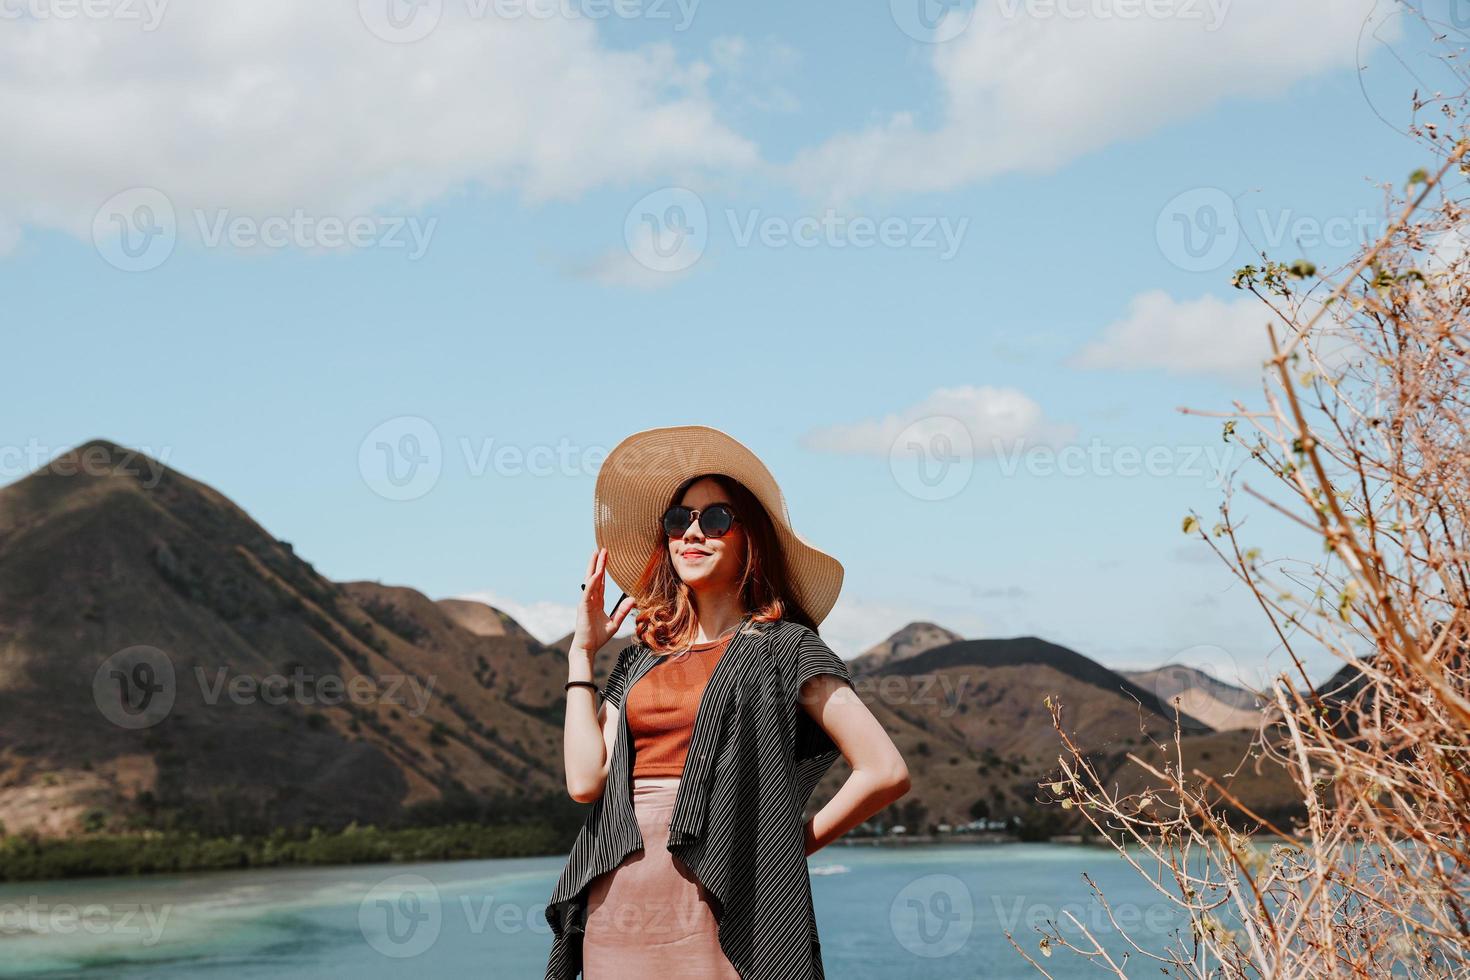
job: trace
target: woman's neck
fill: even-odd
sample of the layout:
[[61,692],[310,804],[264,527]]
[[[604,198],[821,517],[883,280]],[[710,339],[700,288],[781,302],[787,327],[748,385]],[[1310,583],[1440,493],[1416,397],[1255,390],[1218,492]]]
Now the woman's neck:
[[746,613],[737,595],[727,593],[718,597],[696,596],[694,602],[698,625],[695,643],[706,643],[716,640],[740,624]]

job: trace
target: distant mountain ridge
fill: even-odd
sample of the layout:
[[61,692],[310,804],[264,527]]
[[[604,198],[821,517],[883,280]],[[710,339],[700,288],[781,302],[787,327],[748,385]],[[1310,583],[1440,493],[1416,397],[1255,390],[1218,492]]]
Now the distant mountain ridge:
[[935,647],[963,639],[960,635],[935,624],[927,622],[911,622],[849,662],[854,674],[866,674],[881,670],[898,662],[915,656]]
[[[1121,694],[1138,701],[1147,710],[1164,718],[1172,718],[1176,711],[1154,692],[1137,685],[1120,674],[1068,648],[1031,636],[1003,639],[962,640],[931,649],[890,666],[886,672],[892,674],[925,673],[956,665],[999,667],[1006,666],[1046,666],[1110,693]],[[1214,730],[1208,725],[1181,712],[1181,728],[1186,733],[1199,734]]]
[[1180,710],[1196,717],[1217,731],[1248,730],[1258,726],[1262,709],[1262,699],[1252,692],[1220,680],[1200,669],[1185,664],[1171,664],[1160,668],[1138,671],[1119,671],[1121,675],[1146,689],[1153,691],[1168,704],[1178,697]]

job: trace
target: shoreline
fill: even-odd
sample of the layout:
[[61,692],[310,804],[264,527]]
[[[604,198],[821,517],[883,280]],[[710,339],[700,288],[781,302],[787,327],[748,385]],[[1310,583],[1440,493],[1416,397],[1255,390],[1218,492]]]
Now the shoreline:
[[[293,836],[283,832],[264,837],[206,837],[194,834],[153,832],[135,835],[100,835],[71,838],[39,839],[12,836],[0,838],[0,885],[100,878],[133,878],[272,868],[315,868],[566,856],[571,846],[562,847],[548,827],[536,825],[495,825],[459,823],[435,827],[385,829],[372,826],[352,826],[330,833],[320,831]],[[900,848],[920,846],[990,846],[1008,844],[1046,844],[1111,849],[1116,845],[1097,835],[1064,834],[1037,841],[1001,832],[841,837],[807,858],[840,848]],[[1277,841],[1276,835],[1259,835],[1258,844]]]
[[[133,835],[98,835],[67,838],[0,837],[0,885],[87,879],[134,878],[273,868],[335,867],[522,858],[565,857],[569,849],[553,842],[548,828],[523,825],[453,824],[430,828],[383,829],[373,826],[355,826],[331,833],[322,832],[293,836],[282,833],[264,837],[207,837],[193,834],[156,832]],[[1108,842],[1063,834],[1046,841],[1028,841],[1010,833],[987,833],[841,838],[828,844],[817,855],[835,848],[886,847],[897,848],[940,845],[978,846],[1021,843],[1103,845]]]
[[876,837],[841,838],[826,846],[871,847],[959,844],[975,844],[988,845],[1018,843],[1101,845],[1109,845],[1108,841],[1095,835],[1062,834],[1041,840],[1029,840],[1014,834],[998,832],[980,833],[958,833],[935,835],[907,835]]
[[[336,832],[297,836],[239,837],[207,837],[193,834],[156,832],[136,835],[103,835],[52,839],[0,838],[0,884],[102,878],[124,878],[287,867],[318,867],[565,856],[569,848],[551,845],[545,827],[456,824],[438,827],[387,830],[371,826],[352,827]],[[991,845],[1015,843],[1092,844],[1075,835],[1062,835],[1047,841],[1025,841],[1013,834],[991,833],[841,838],[823,847],[897,847],[944,845]]]

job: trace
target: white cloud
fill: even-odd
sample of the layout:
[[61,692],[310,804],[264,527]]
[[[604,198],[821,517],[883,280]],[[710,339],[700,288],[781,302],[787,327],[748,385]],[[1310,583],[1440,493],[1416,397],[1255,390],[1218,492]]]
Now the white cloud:
[[[909,112],[900,112],[862,131],[841,134],[798,155],[788,168],[793,181],[810,193],[838,201],[869,192],[942,191],[1006,172],[1054,169],[1083,154],[1145,134],[1234,97],[1274,97],[1292,83],[1327,71],[1354,68],[1360,31],[1374,0],[1215,0],[1169,0],[1143,4],[1127,0],[1066,0],[1030,3],[1025,0],[978,0],[971,22],[960,36],[933,47],[932,66],[942,93],[941,120],[933,129],[920,126]],[[1123,16],[1123,10],[1145,11],[1158,7],[1174,13],[1170,16]],[[1380,41],[1391,40],[1398,30],[1396,19],[1378,33]]]
[[[587,263],[570,265],[567,270],[570,275],[605,286],[650,290],[665,288],[688,276],[702,256],[704,249],[703,240],[686,242],[670,233],[668,227],[655,228],[645,223],[632,222],[626,232],[624,247],[608,249]],[[707,219],[701,222],[707,228]]]
[[617,52],[601,46],[594,21],[574,18],[472,16],[479,5],[445,4],[438,27],[416,43],[390,43],[367,28],[355,2],[252,1],[170,5],[157,31],[113,19],[9,19],[0,33],[0,130],[7,134],[0,158],[0,229],[39,225],[87,237],[100,204],[129,187],[157,187],[177,209],[181,235],[194,208],[269,217],[299,210],[345,218],[417,206],[469,185],[517,192],[528,201],[572,198],[590,189],[755,165],[757,149],[718,120],[706,88],[710,69],[700,62],[681,62],[668,44]]
[[867,599],[841,598],[820,626],[821,634],[828,645],[844,659],[852,659],[912,622],[931,622],[967,637],[982,635],[987,631],[980,619],[973,614],[893,605]]
[[[926,433],[948,436],[955,453],[978,457],[996,454],[1003,446],[1021,441],[1029,445],[1048,445],[1067,441],[1075,435],[1074,427],[1047,419],[1040,405],[1018,389],[987,386],[962,386],[937,389],[922,401],[899,412],[876,419],[815,429],[801,437],[803,447],[817,451],[859,455],[890,456],[899,440],[922,440]],[[952,438],[956,421],[968,432],[970,447]]]
[[[506,613],[539,640],[545,643],[551,643],[571,633],[576,625],[577,609],[575,605],[544,600],[531,602],[523,602],[491,590],[481,590],[457,595],[452,598],[476,601],[490,605]],[[619,631],[619,635],[631,635],[634,615],[630,613],[625,619]],[[609,603],[616,596],[608,596]]]
[[687,275],[687,270],[680,272],[663,272],[652,269],[640,262],[626,249],[613,248],[585,263],[569,266],[567,270],[571,276],[606,286],[648,290],[654,290],[668,287]]
[[768,38],[754,44],[739,36],[719,36],[710,43],[710,59],[718,70],[719,80],[718,92],[720,104],[728,110],[764,113],[790,113],[800,109],[800,100],[790,86],[794,69],[801,63],[801,57],[797,50],[788,44]]
[[[1179,376],[1215,377],[1231,383],[1253,383],[1274,376],[1265,363],[1272,357],[1267,325],[1272,324],[1279,342],[1285,344],[1292,329],[1260,298],[1249,294],[1230,301],[1207,295],[1193,300],[1175,300],[1159,289],[1139,294],[1132,299],[1126,316],[1105,326],[1099,337],[1082,348],[1069,361],[1069,366],[1087,369],[1160,370]],[[1307,293],[1289,301],[1276,297],[1272,301],[1299,326],[1319,317],[1313,328],[1310,352],[1313,366],[1337,374],[1361,362],[1362,350],[1353,339],[1353,332],[1342,327],[1336,318],[1347,311],[1337,306],[1324,313],[1320,297]]]
[[1134,296],[1124,317],[1105,326],[1100,337],[1087,345],[1070,360],[1073,367],[1096,369],[1161,369],[1178,375],[1209,375],[1235,381],[1259,378],[1263,362],[1271,355],[1266,325],[1274,316],[1261,300],[1251,294],[1228,302],[1208,295],[1192,300],[1178,301],[1159,289]]

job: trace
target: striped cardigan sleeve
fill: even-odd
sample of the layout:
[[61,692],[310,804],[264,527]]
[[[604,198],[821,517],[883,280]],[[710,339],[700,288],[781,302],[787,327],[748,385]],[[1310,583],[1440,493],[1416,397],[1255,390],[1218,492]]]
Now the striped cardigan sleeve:
[[838,754],[838,748],[823,728],[808,714],[801,696],[801,686],[807,680],[822,673],[835,675],[851,686],[853,682],[848,664],[814,631],[803,627],[797,642],[795,661],[795,686],[796,690],[795,721],[796,726],[794,752],[795,760],[802,773],[800,780],[801,798],[804,802],[820,774],[826,771]]
[[801,637],[797,650],[797,674],[796,681],[798,690],[805,681],[814,676],[827,673],[836,675],[851,686],[852,678],[847,662],[831,649],[816,631],[806,630]]
[[638,644],[635,642],[624,647],[619,653],[615,664],[611,670],[603,688],[602,695],[604,701],[618,707],[622,706],[628,674],[634,654]]

